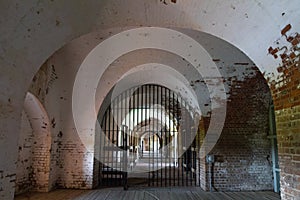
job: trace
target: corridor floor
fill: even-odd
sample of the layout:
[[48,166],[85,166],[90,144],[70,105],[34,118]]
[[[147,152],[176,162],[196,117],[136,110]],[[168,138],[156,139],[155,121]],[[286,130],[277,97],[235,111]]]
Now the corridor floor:
[[187,188],[178,187],[170,188],[148,188],[144,189],[138,188],[131,188],[130,187],[128,191],[124,191],[120,186],[119,188],[109,188],[90,190],[55,190],[48,193],[28,193],[20,195],[15,198],[17,200],[73,200],[113,200],[143,200],[168,200],[186,200],[184,199],[195,200],[197,199],[202,200],[230,200],[234,199],[239,200],[279,200],[280,196],[273,192],[268,191],[260,192],[206,192],[198,188],[191,187]]

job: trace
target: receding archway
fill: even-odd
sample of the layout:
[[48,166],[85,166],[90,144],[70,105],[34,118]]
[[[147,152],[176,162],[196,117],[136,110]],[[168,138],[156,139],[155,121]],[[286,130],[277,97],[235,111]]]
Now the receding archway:
[[197,115],[192,111],[192,107],[183,97],[167,88],[162,86],[150,84],[138,86],[124,91],[113,99],[109,105],[103,103],[104,114],[99,114],[100,129],[98,133],[100,140],[96,145],[96,149],[100,148],[100,156],[95,160],[100,163],[99,176],[100,185],[120,183],[120,179],[124,177],[124,173],[128,173],[128,177],[130,181],[139,179],[150,186],[191,186],[199,184],[196,180],[199,175],[198,168],[196,168],[198,160],[197,156],[196,145],[199,147],[199,137],[196,137],[197,133],[197,125],[199,114]]

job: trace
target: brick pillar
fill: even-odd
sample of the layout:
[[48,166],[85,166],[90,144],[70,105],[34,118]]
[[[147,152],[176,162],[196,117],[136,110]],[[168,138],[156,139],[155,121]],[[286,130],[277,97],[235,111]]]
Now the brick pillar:
[[280,175],[281,197],[284,199],[296,199],[300,198],[300,70],[294,67],[284,70],[282,76],[277,80],[276,84],[273,84],[271,88],[273,93],[273,97],[275,112],[277,135],[279,159],[279,165],[281,170]]

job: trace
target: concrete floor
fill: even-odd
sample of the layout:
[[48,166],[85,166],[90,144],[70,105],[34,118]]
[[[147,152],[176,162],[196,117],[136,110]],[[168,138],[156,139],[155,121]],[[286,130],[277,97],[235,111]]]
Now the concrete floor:
[[205,200],[215,199],[218,200],[229,200],[233,199],[240,200],[279,200],[280,196],[276,193],[267,191],[261,192],[206,192],[197,187],[198,188],[193,187],[185,188],[180,187],[176,188],[147,188],[145,189],[131,188],[130,187],[128,191],[124,191],[121,187],[118,188],[109,188],[90,190],[58,190],[52,191],[48,193],[34,193],[30,192],[25,194],[19,195],[14,199],[19,200],[74,200],[94,200],[98,199],[109,200],[119,200],[123,199],[134,200],[161,200],[159,199],[168,200],[166,199],[175,200],[183,200],[187,199],[192,200],[196,199]]

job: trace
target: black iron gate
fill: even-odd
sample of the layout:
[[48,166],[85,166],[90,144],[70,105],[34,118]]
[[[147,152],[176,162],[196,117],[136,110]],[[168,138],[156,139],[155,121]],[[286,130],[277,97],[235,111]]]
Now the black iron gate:
[[196,118],[193,110],[187,101],[181,96],[165,87],[157,85],[143,85],[143,86],[132,88],[121,93],[112,100],[102,116],[98,116],[101,123],[101,131],[102,135],[100,145],[100,175],[99,180],[101,186],[109,186],[124,185],[126,190],[128,186],[199,186],[199,161],[197,154],[199,145],[198,126],[199,119]]

